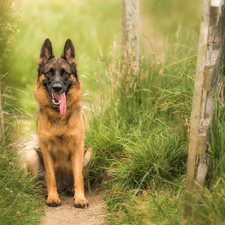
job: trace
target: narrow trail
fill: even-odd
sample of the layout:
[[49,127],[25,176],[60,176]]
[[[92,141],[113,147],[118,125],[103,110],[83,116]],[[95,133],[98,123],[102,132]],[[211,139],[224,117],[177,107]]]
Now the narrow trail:
[[100,224],[104,222],[104,215],[107,213],[106,208],[106,203],[104,202],[102,194],[93,190],[92,192],[86,191],[85,196],[86,198],[89,202],[89,207],[85,209],[74,208],[74,204],[73,197],[71,196],[67,196],[67,195],[63,193],[59,195],[61,200],[61,206],[57,207],[52,207],[45,206],[44,210],[46,215],[41,219],[40,225],[50,225],[54,224],[69,225],[77,225],[75,224],[84,225],[96,225]]

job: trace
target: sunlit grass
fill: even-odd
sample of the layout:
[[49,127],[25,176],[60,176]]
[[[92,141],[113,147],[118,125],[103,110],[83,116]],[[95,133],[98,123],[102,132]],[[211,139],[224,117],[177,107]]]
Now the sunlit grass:
[[118,174],[115,178],[117,185],[120,189],[145,188],[150,186],[151,179],[155,177],[159,180],[164,177],[168,180],[172,180],[185,174],[185,170],[187,151],[187,129],[184,125],[185,121],[189,119],[191,107],[193,87],[193,78],[195,69],[192,59],[188,57],[190,53],[183,47],[183,51],[186,51],[187,59],[177,62],[177,66],[170,66],[174,59],[170,56],[167,61],[163,60],[159,63],[154,63],[153,57],[143,58],[140,62],[140,71],[137,76],[132,70],[128,72],[129,76],[126,77],[127,70],[119,69],[119,60],[113,57],[106,73],[109,74],[113,67],[117,72],[114,78],[108,83],[113,91],[115,86],[117,87],[109,99],[105,99],[100,105],[94,106],[92,110],[93,116],[93,121],[87,131],[87,142],[94,150],[93,164],[91,164],[90,180],[94,178],[99,179],[101,176],[101,171],[109,167],[112,174]]
[[[195,220],[202,224],[223,224],[224,218],[223,209],[219,206],[224,204],[223,190],[224,171],[223,161],[224,137],[222,129],[224,122],[223,118],[224,112],[222,105],[218,104],[215,127],[212,137],[212,146],[215,161],[210,185],[205,188],[201,202],[193,204],[193,217],[183,219],[184,196],[188,143],[188,122],[190,118],[194,84],[196,56],[196,44],[194,40],[192,47],[180,45],[177,49],[168,48],[172,52],[165,50],[164,60],[156,61],[156,55],[152,55],[147,58],[143,57],[140,61],[140,70],[138,76],[134,71],[121,69],[119,59],[112,57],[105,74],[115,71],[114,76],[108,84],[112,93],[110,98],[103,99],[100,105],[92,107],[93,121],[87,131],[87,144],[92,146],[94,154],[86,178],[90,183],[98,183],[103,179],[111,178],[106,184],[107,191],[106,193],[109,212],[108,224],[192,224]],[[125,70],[129,76],[123,74]],[[215,210],[210,211],[212,206]]]

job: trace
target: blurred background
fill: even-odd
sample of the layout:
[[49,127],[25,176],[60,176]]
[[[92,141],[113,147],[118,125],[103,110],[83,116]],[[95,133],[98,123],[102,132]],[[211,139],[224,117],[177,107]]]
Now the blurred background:
[[[117,49],[120,49],[121,39],[121,0],[87,0],[83,1],[73,0],[69,0],[65,3],[61,1],[45,0],[32,1],[24,0],[14,1],[10,13],[10,20],[14,34],[18,32],[15,38],[11,40],[9,56],[5,61],[3,69],[3,74],[10,71],[5,78],[5,83],[8,91],[12,87],[17,89],[11,89],[19,99],[19,103],[22,108],[33,115],[35,115],[37,104],[34,98],[33,92],[37,66],[37,62],[42,44],[47,37],[52,41],[55,56],[60,56],[62,52],[66,39],[70,38],[74,44],[78,61],[78,69],[84,88],[84,101],[94,101],[92,97],[97,90],[103,86],[98,83],[100,71],[104,70],[102,66],[107,60],[110,46],[117,45]],[[193,0],[187,1],[173,0],[169,1],[165,0],[160,1],[156,0],[140,0],[140,47],[142,50],[140,55],[147,55],[152,52],[158,52],[160,55],[165,49],[165,43],[171,43],[189,45],[198,33],[201,13],[200,14],[201,3]],[[172,44],[172,49],[176,46]]]

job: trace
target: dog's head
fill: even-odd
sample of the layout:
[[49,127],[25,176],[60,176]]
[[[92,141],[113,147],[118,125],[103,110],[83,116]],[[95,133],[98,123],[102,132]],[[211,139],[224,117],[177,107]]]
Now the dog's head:
[[79,84],[78,76],[76,67],[77,61],[75,57],[75,50],[72,41],[69,39],[66,41],[63,52],[60,58],[56,58],[53,53],[52,46],[50,40],[46,39],[43,44],[41,50],[40,56],[38,60],[38,75],[37,80],[42,76],[42,83],[51,97],[52,105],[54,107],[59,107],[61,115],[65,117],[66,111],[66,96],[74,80]]

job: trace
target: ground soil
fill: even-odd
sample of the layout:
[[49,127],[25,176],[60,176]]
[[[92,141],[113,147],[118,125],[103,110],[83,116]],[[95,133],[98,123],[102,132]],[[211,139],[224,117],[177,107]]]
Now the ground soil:
[[61,224],[62,225],[77,225],[75,224],[84,225],[96,225],[104,223],[104,217],[107,212],[106,209],[106,203],[104,202],[102,194],[100,192],[92,191],[91,192],[87,191],[86,191],[85,196],[86,198],[89,202],[89,207],[85,209],[81,209],[77,208],[74,207],[74,198],[63,193],[60,194],[61,204],[61,206],[57,207],[51,207],[45,206],[45,215],[42,219],[40,224],[43,225]]

